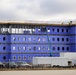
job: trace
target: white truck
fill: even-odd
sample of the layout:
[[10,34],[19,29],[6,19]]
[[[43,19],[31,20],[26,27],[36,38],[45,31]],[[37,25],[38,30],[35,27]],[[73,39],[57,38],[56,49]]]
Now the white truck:
[[63,57],[33,57],[33,65],[37,66],[38,65],[44,65],[57,66],[61,66],[65,67],[68,66],[68,59]]

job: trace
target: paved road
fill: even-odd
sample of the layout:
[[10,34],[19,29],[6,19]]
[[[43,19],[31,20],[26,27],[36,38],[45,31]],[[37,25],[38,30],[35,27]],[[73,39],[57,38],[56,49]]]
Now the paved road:
[[32,70],[28,71],[0,71],[0,75],[76,75],[76,70],[37,70],[33,71],[35,70]]

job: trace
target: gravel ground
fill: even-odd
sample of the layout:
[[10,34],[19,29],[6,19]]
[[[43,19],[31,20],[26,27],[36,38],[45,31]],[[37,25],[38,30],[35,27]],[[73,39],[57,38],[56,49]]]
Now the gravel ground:
[[24,70],[20,71],[0,71],[0,75],[76,75],[76,70],[34,70],[36,71],[32,70],[22,71]]

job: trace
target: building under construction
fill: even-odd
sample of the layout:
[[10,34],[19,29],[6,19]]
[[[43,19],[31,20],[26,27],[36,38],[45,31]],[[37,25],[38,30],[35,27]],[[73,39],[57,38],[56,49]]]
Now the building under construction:
[[35,57],[56,57],[60,56],[60,52],[76,52],[76,24],[71,23],[71,22],[68,24],[58,24],[56,23],[54,24],[42,22],[38,23],[34,22],[0,22],[0,61],[4,62],[8,62],[9,60],[12,61],[21,61],[32,62],[32,58]]

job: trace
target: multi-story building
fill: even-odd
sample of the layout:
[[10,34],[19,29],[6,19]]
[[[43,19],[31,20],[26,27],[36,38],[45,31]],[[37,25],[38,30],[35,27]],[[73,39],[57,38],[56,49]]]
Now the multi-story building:
[[76,52],[76,24],[57,24],[41,23],[35,23],[29,22],[31,23],[23,22],[0,22],[0,61],[4,62],[8,62],[9,60],[12,61],[21,61],[32,62],[32,58],[35,57],[58,57],[61,51],[62,52]]

